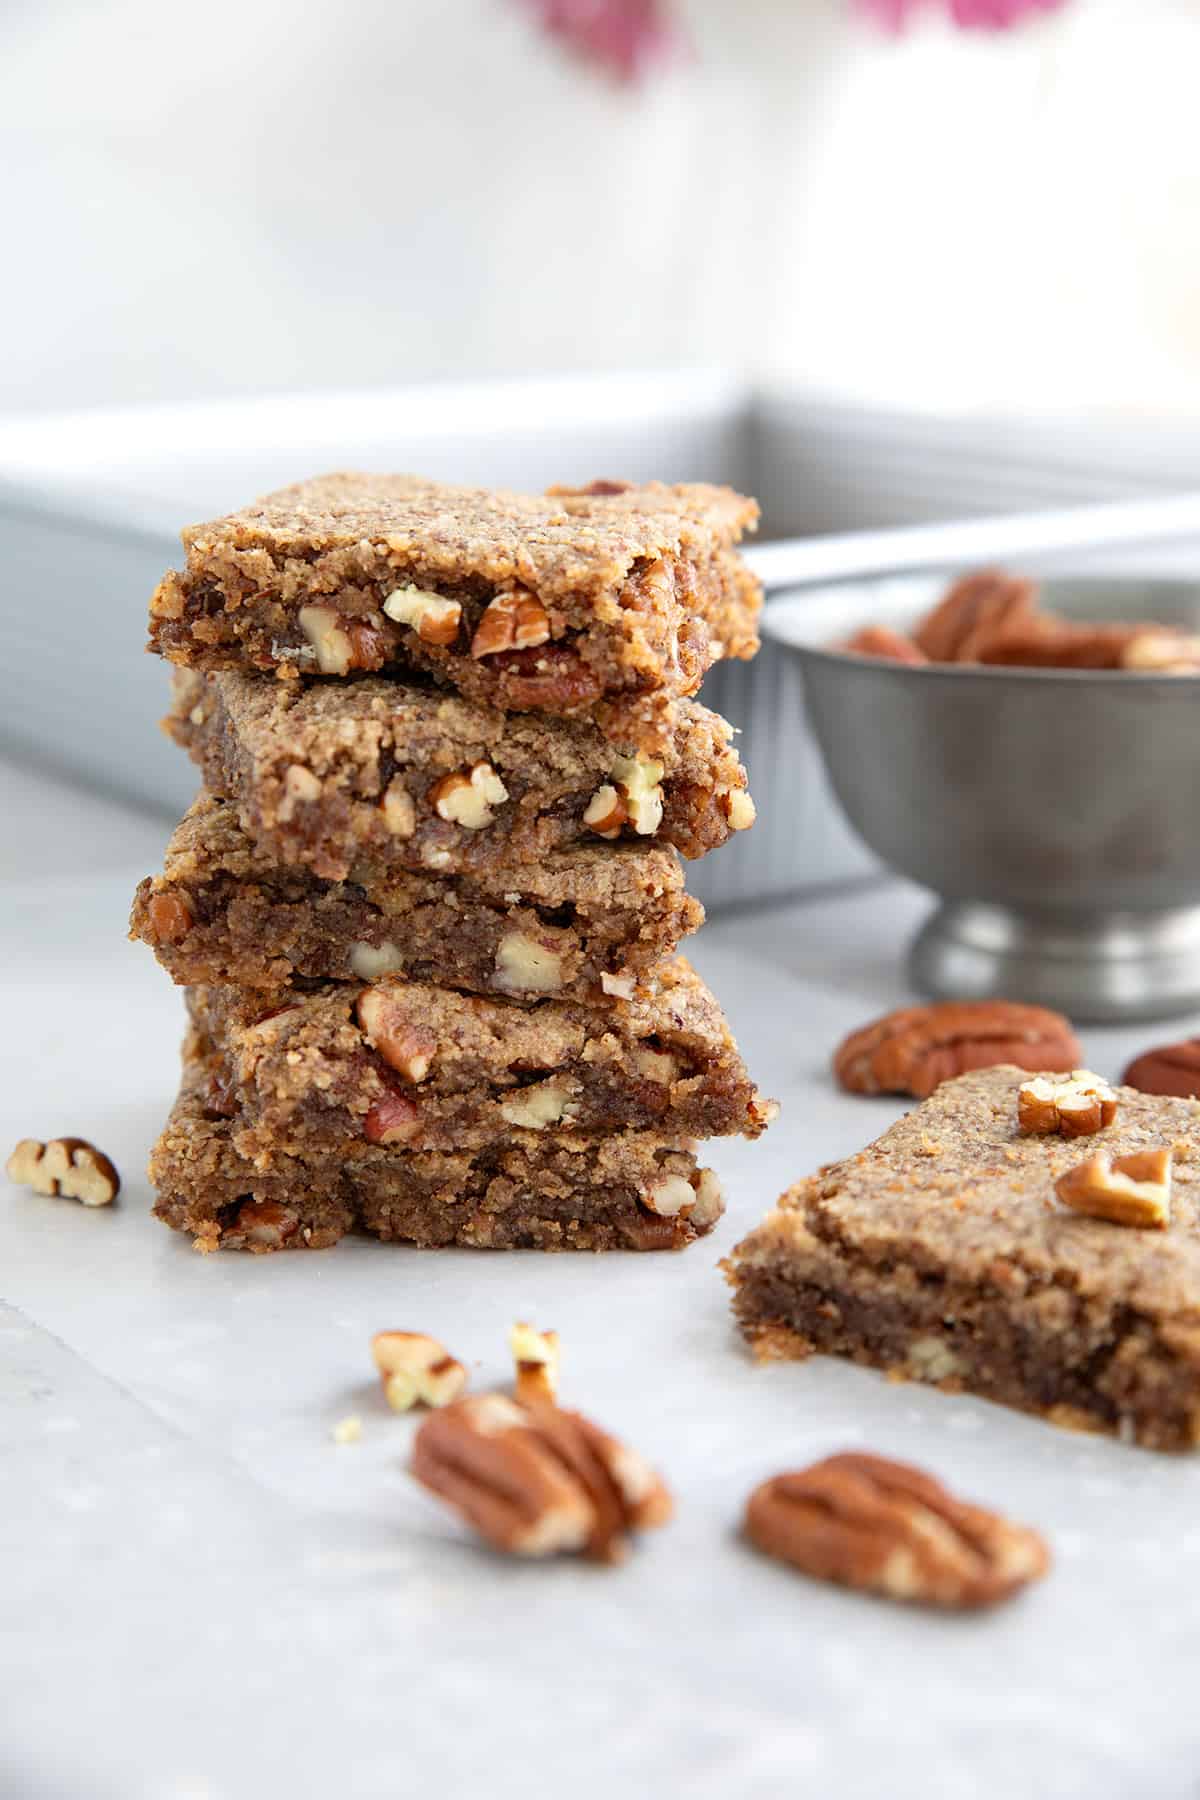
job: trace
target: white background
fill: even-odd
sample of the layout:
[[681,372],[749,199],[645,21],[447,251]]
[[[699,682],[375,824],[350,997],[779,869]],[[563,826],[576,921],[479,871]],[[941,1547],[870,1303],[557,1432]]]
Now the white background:
[[0,410],[497,372],[717,363],[789,372],[836,391],[943,406],[1127,408],[1200,414],[1200,136],[1193,122],[1200,21],[1196,0],[1074,0],[1008,34],[955,33],[936,14],[898,43],[850,16],[850,0],[682,0],[695,58],[638,92],[621,90],[542,40],[512,0],[209,0],[202,9],[148,0],[13,0],[0,10],[0,157],[6,266],[0,303]]

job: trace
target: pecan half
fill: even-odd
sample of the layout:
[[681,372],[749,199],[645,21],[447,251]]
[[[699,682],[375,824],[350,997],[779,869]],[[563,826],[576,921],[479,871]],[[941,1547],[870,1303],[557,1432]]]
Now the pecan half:
[[1173,1156],[1171,1148],[1155,1147],[1115,1157],[1104,1151],[1083,1161],[1066,1171],[1054,1185],[1059,1199],[1075,1211],[1119,1225],[1144,1228],[1165,1228],[1170,1221]]
[[869,625],[859,629],[839,647],[843,652],[915,666],[926,664],[929,659],[913,640],[887,626],[881,625]]
[[1122,1078],[1123,1084],[1148,1094],[1184,1098],[1200,1098],[1200,1039],[1188,1039],[1169,1045],[1156,1047],[1144,1052],[1130,1063]]
[[844,1453],[765,1482],[750,1495],[745,1518],[745,1533],[759,1549],[815,1577],[906,1602],[963,1610],[995,1604],[1046,1573],[1051,1558],[1040,1534],[981,1507],[958,1500],[934,1478],[913,1467],[868,1454]]
[[120,1178],[112,1161],[87,1141],[72,1136],[45,1142],[29,1139],[19,1141],[7,1161],[6,1172],[10,1180],[44,1196],[73,1198],[90,1207],[106,1206],[115,1199],[120,1189]]
[[990,640],[1002,633],[1011,633],[1032,619],[1035,609],[1036,590],[1033,583],[993,568],[969,574],[956,581],[912,634],[917,647],[930,661],[965,662],[981,660]]
[[1064,1082],[1040,1075],[1021,1085],[1018,1093],[1018,1126],[1022,1136],[1061,1134],[1070,1138],[1094,1134],[1114,1123],[1118,1107],[1117,1095],[1101,1078],[1084,1070],[1075,1070]]
[[923,1100],[942,1082],[972,1070],[1009,1064],[1031,1071],[1071,1071],[1081,1062],[1082,1050],[1066,1018],[1046,1009],[996,1000],[975,1002],[940,1002],[890,1013],[847,1037],[834,1053],[833,1068],[839,1083],[849,1091],[863,1094],[906,1093]]
[[498,1394],[463,1398],[425,1419],[414,1440],[412,1472],[423,1485],[449,1503],[494,1547],[507,1553],[538,1558],[560,1553],[582,1553],[600,1561],[615,1562],[626,1553],[628,1533],[665,1524],[674,1510],[667,1489],[642,1459],[582,1416],[543,1402],[529,1408]]

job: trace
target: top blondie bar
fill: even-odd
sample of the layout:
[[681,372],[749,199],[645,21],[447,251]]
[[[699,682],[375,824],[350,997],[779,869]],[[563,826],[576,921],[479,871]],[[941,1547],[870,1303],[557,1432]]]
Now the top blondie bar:
[[600,482],[581,488],[552,488],[544,497],[444,485],[412,476],[338,473],[287,487],[226,518],[184,529],[186,566],[165,576],[150,602],[150,648],[177,663],[211,671],[244,667],[284,676],[422,670],[476,700],[503,709],[592,719],[610,741],[653,753],[668,739],[673,700],[694,693],[714,661],[754,655],[762,591],[734,547],[759,516],[756,503],[718,485]]

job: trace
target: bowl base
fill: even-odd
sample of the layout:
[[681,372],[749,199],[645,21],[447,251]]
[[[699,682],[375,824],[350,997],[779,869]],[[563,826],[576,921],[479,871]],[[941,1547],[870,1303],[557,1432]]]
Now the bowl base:
[[919,931],[909,951],[909,972],[916,989],[936,999],[1004,998],[1047,1005],[1079,1021],[1118,1023],[1157,1019],[1200,1010],[1200,905],[1152,913],[1098,914],[1086,921],[1061,919],[982,902],[946,902],[939,906]]

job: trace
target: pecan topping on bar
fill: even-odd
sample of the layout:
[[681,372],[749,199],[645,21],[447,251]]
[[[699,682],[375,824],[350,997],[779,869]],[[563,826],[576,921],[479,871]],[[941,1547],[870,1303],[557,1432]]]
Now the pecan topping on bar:
[[629,1533],[666,1524],[674,1508],[661,1480],[640,1457],[579,1414],[542,1403],[530,1408],[496,1393],[460,1400],[426,1418],[414,1440],[412,1472],[423,1485],[446,1501],[497,1550],[535,1558],[570,1552],[612,1563],[626,1555]]
[[1118,1098],[1114,1091],[1099,1077],[1085,1070],[1074,1070],[1066,1080],[1056,1080],[1051,1077],[1039,1076],[1021,1085],[1018,1091],[1018,1123],[1021,1134],[1027,1136],[1060,1134],[1067,1137],[1090,1135],[1110,1126],[1117,1116]]
[[1171,1148],[1157,1147],[1113,1157],[1104,1151],[1072,1167],[1057,1180],[1055,1192],[1063,1203],[1078,1212],[1124,1226],[1163,1229],[1170,1222],[1173,1154]]
[[1184,1098],[1200,1098],[1200,1039],[1188,1039],[1175,1044],[1157,1047],[1144,1052],[1129,1065],[1122,1078],[1123,1084],[1148,1094]]
[[1051,1558],[1040,1534],[981,1507],[958,1500],[937,1480],[913,1467],[870,1454],[846,1453],[828,1458],[800,1472],[780,1475],[762,1484],[750,1497],[745,1516],[745,1533],[760,1551],[796,1566],[813,1577],[902,1601],[958,1610],[986,1607],[1006,1598],[1046,1573]]
[[447,1351],[444,1345],[426,1334],[392,1330],[375,1333],[371,1345],[372,1355],[380,1376],[385,1397],[392,1410],[406,1411],[420,1403],[432,1408],[443,1407],[460,1398],[467,1385],[468,1377],[464,1366]]
[[63,1137],[45,1142],[29,1139],[19,1141],[7,1161],[6,1172],[12,1182],[32,1188],[38,1195],[72,1197],[88,1207],[106,1206],[115,1199],[120,1189],[120,1178],[112,1161],[87,1141],[73,1137]]
[[1030,1071],[1070,1071],[1079,1065],[1082,1050],[1065,1017],[1046,1009],[998,1000],[971,1002],[942,1002],[896,1011],[849,1035],[834,1053],[833,1068],[839,1083],[849,1091],[863,1094],[904,1093],[923,1100],[944,1081],[971,1071],[1010,1063]]
[[510,1328],[509,1343],[515,1366],[515,1398],[523,1404],[554,1403],[557,1397],[560,1353],[558,1332],[551,1330],[542,1332],[525,1322],[517,1322]]
[[471,654],[476,660],[506,651],[527,649],[545,644],[551,636],[550,620],[539,600],[526,589],[520,588],[495,596],[482,615],[471,642]]

